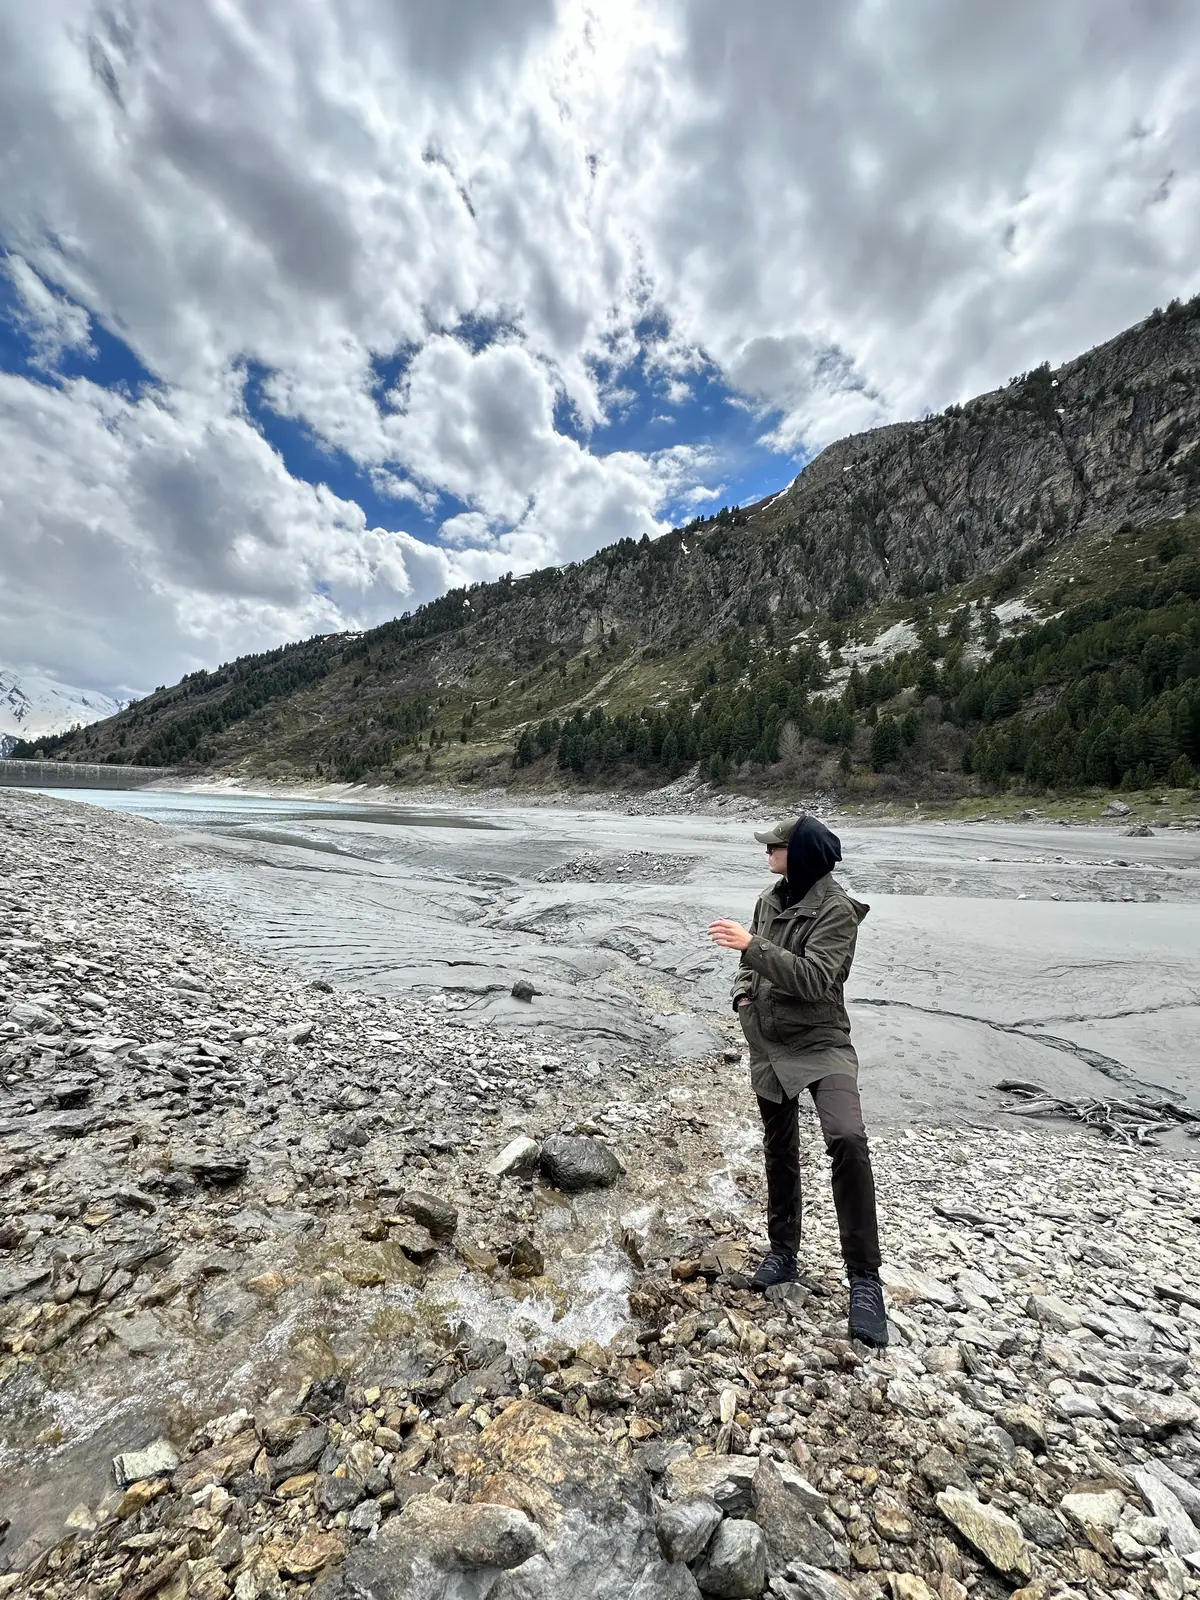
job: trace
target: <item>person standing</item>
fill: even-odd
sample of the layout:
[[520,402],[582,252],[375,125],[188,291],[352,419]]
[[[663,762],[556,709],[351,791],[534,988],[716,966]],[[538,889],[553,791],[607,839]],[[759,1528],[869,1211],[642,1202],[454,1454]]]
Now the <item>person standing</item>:
[[858,927],[870,908],[850,897],[831,873],[842,857],[839,838],[815,818],[805,816],[754,834],[778,879],[759,896],[749,930],[730,918],[714,921],[707,931],[716,944],[742,953],[732,990],[733,1002],[749,1047],[751,1080],[761,1116],[767,1185],[769,1250],[752,1279],[752,1287],[763,1292],[774,1284],[796,1281],[802,1218],[802,1187],[799,1148],[798,1097],[806,1090],[813,1099],[831,1164],[833,1196],[850,1291],[849,1328],[851,1337],[880,1348],[888,1343],[873,1174],[857,1084],[858,1066],[843,995],[855,952]]

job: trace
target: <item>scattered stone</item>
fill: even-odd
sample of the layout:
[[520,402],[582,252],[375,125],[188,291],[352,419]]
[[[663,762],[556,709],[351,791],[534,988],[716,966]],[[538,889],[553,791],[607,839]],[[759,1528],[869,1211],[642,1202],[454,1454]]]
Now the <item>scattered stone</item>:
[[512,984],[511,994],[513,998],[526,1003],[530,1003],[538,992],[531,983],[526,980],[517,980]]
[[1126,803],[1114,799],[1106,804],[1100,813],[1101,817],[1112,818],[1128,817],[1131,813],[1131,809]]
[[[775,1600],[961,1600],[983,1591],[969,1535],[939,1533],[926,1493],[956,1492],[1020,1530],[1034,1571],[1019,1600],[1181,1600],[1200,1568],[1196,1439],[1200,1297],[1184,1280],[1200,1217],[1196,1164],[1113,1140],[1095,1152],[1052,1130],[914,1127],[875,1135],[888,1184],[895,1334],[888,1352],[865,1355],[844,1340],[845,1287],[827,1206],[811,1215],[802,1283],[752,1298],[741,1273],[760,1244],[758,1205],[729,1207],[720,1167],[753,1198],[728,1141],[730,1076],[718,1046],[704,1063],[591,1063],[453,1016],[454,1006],[316,989],[223,944],[155,867],[177,861],[168,832],[121,817],[1,796],[5,880],[0,885],[0,1148],[0,1384],[10,1396],[57,1390],[66,1416],[86,1374],[90,1402],[123,1403],[164,1346],[201,1394],[244,1382],[259,1408],[205,1420],[179,1456],[133,1467],[156,1475],[67,1494],[68,1525],[30,1536],[22,1504],[3,1553],[24,1587],[51,1600],[117,1600],[162,1575],[152,1599],[283,1600],[292,1592],[422,1595],[397,1564],[359,1568],[416,1499],[435,1522],[459,1505],[527,1517],[541,1546],[514,1569],[429,1564],[424,1534],[405,1545],[438,1593],[496,1593],[526,1600],[698,1600],[690,1562],[703,1562],[721,1517],[758,1525]],[[631,1167],[623,1206],[496,1178],[483,1164],[519,1129],[555,1127]],[[0,1433],[52,1480],[69,1440],[28,1445],[25,1401]],[[1064,1496],[1113,1494],[1124,1504],[1109,1528],[1056,1511]],[[190,1159],[236,1159],[236,1201]],[[403,1195],[444,1207],[471,1242],[396,1202]],[[48,1017],[27,1029],[11,1018],[13,1003],[37,1005]],[[653,965],[685,977],[674,950],[654,945]],[[513,1174],[536,1171],[541,1150],[530,1138]],[[511,1356],[492,1335],[497,1326],[521,1328]],[[584,1252],[593,1249],[618,1272],[594,1277]],[[312,1023],[309,1039],[292,1049],[286,1030]],[[38,828],[7,829],[14,808]]]
[[536,1170],[539,1163],[541,1148],[537,1141],[523,1135],[511,1141],[485,1168],[489,1176],[499,1178],[530,1173]]
[[402,1196],[395,1208],[400,1214],[408,1216],[426,1229],[435,1239],[450,1239],[458,1228],[459,1214],[455,1207],[442,1199],[422,1191],[411,1191]]

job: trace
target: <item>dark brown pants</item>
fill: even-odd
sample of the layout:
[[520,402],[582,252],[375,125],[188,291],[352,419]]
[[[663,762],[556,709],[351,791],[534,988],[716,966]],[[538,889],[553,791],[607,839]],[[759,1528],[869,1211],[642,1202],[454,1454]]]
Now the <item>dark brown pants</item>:
[[[881,1263],[873,1176],[856,1080],[846,1075],[832,1075],[811,1084],[810,1089],[831,1163],[832,1190],[844,1260],[848,1271],[877,1271]],[[797,1098],[785,1098],[778,1103],[757,1096],[764,1129],[763,1143],[768,1194],[768,1232],[771,1246],[796,1254],[801,1240],[802,1199]]]

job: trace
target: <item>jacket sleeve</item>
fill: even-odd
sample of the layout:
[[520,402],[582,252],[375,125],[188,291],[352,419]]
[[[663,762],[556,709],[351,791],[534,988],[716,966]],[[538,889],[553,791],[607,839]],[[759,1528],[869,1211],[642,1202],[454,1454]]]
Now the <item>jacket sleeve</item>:
[[[743,998],[750,998],[756,975],[745,963],[745,953],[744,951],[731,988],[733,1007],[736,1013]],[[756,902],[750,925],[750,931],[753,935],[760,921],[761,898]]]
[[809,1003],[823,998],[834,985],[855,945],[857,932],[857,918],[849,904],[836,901],[820,911],[802,954],[795,954],[755,934],[742,957],[743,966],[762,975],[783,994]]

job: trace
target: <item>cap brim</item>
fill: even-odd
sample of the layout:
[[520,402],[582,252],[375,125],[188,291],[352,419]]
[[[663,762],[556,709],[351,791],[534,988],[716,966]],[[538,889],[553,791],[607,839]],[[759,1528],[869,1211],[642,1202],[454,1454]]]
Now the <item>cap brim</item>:
[[773,829],[766,832],[756,832],[752,835],[756,841],[768,845],[776,845],[781,844],[785,841],[778,840]]

